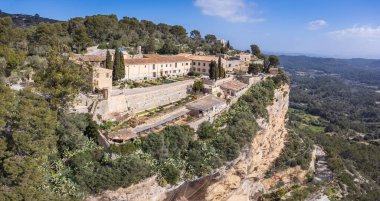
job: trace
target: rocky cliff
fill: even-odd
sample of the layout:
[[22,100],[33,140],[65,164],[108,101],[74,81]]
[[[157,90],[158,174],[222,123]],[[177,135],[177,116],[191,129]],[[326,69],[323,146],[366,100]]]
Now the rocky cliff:
[[88,198],[88,200],[127,200],[131,201],[160,200],[232,200],[237,201],[256,200],[259,195],[268,190],[263,183],[265,174],[275,160],[280,154],[284,146],[287,133],[285,128],[286,120],[286,115],[289,103],[289,86],[286,85],[275,91],[275,99],[272,105],[267,108],[269,116],[268,121],[261,119],[257,121],[261,128],[252,142],[251,147],[243,151],[239,157],[228,165],[219,169],[215,174],[193,181],[184,183],[174,187],[163,188],[158,185],[154,177],[146,179],[145,181],[125,189],[119,189],[115,191],[106,191],[101,196]]

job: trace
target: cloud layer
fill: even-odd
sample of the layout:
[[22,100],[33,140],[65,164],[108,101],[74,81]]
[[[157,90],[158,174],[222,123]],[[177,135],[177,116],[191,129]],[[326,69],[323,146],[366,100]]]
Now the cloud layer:
[[306,27],[310,30],[318,30],[324,28],[328,26],[328,23],[324,20],[314,20],[316,21],[311,21],[308,23],[308,27]]
[[363,39],[370,39],[368,40],[379,39],[380,41],[380,26],[375,27],[367,25],[365,26],[354,25],[352,28],[349,28],[330,32],[330,35],[340,39],[352,38]]
[[194,3],[197,7],[201,8],[203,14],[210,16],[220,17],[230,22],[248,23],[251,22],[261,22],[265,20],[261,18],[253,18],[249,12],[249,10],[253,10],[254,5],[246,2],[245,0],[195,0]]

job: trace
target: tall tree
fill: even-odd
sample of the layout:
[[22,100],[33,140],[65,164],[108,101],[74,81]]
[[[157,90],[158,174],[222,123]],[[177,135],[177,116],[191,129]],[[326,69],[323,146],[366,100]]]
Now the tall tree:
[[222,59],[223,58],[219,57],[218,62],[218,78],[224,78],[225,76],[225,71],[222,65]]
[[217,80],[218,78],[218,73],[219,75],[218,70],[217,63],[214,61],[213,60],[210,64],[209,72],[209,76],[211,80]]
[[67,58],[62,57],[57,50],[54,50],[49,53],[48,61],[48,65],[47,69],[42,69],[36,73],[35,80],[36,85],[38,90],[45,96],[50,103],[53,109],[67,109],[70,105],[76,96],[80,91],[86,91],[90,89],[89,85],[87,81],[89,75],[89,71],[85,71],[88,70],[68,61]]
[[201,35],[200,31],[196,30],[194,30],[190,32],[190,38],[197,40],[200,40],[202,38]]
[[263,66],[259,64],[249,64],[248,73],[251,74],[257,75],[259,73],[263,71]]
[[261,51],[258,45],[254,44],[252,45],[251,46],[251,53],[256,56],[259,57],[260,57]]
[[230,41],[228,39],[226,46],[228,49],[231,49]]
[[82,25],[75,30],[73,36],[72,34],[73,40],[73,42],[77,51],[77,53],[79,53],[84,50],[88,47],[91,41],[90,42],[90,38],[89,38],[85,27]]
[[217,39],[215,35],[209,34],[205,36],[205,39],[207,43],[215,43]]
[[124,56],[122,52],[120,52],[119,57],[120,57],[119,61],[120,59],[120,64],[118,69],[118,73],[119,79],[124,79],[125,77],[125,63]]
[[[12,120],[8,122],[8,131],[11,135],[6,135],[7,141],[7,153],[5,158],[0,157],[0,170],[3,175],[8,175],[4,178],[1,178],[0,184],[2,187],[0,190],[0,200],[52,200],[54,195],[49,189],[49,163],[48,159],[56,154],[57,150],[56,148],[57,138],[55,131],[57,124],[56,113],[51,110],[48,103],[41,97],[29,91],[24,90],[18,94],[15,110],[12,113]],[[55,199],[60,200],[56,196]]]
[[109,69],[113,69],[112,56],[109,51],[110,50],[107,50],[106,59],[106,68]]
[[118,74],[120,66],[120,53],[119,48],[116,48],[115,51],[114,59],[113,70],[113,80],[115,81],[120,80],[119,74]]
[[144,52],[147,53],[155,53],[156,51],[156,40],[153,34],[149,37],[149,38],[144,48]]
[[277,67],[280,63],[280,62],[279,58],[275,55],[270,55],[268,59],[268,60],[270,64],[270,66],[272,66]]

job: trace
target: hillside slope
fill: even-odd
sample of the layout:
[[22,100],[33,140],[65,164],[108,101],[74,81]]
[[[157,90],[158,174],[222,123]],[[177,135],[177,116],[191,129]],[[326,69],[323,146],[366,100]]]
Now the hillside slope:
[[14,26],[19,27],[27,27],[37,25],[40,23],[53,23],[58,22],[60,21],[52,19],[40,17],[38,14],[34,15],[20,14],[11,14],[3,12],[0,9],[0,17],[6,17],[8,16],[12,18],[13,24]]
[[254,139],[251,144],[252,148],[244,150],[239,157],[228,165],[221,168],[214,174],[201,178],[197,180],[181,184],[177,186],[164,188],[159,186],[154,177],[149,178],[144,181],[125,189],[121,188],[115,191],[107,191],[98,196],[88,198],[89,201],[102,200],[127,200],[131,201],[154,200],[175,200],[179,199],[190,200],[248,200],[253,197],[257,197],[267,190],[261,182],[275,159],[279,156],[284,145],[284,142],[287,132],[285,128],[286,120],[286,115],[289,103],[289,86],[286,85],[275,91],[275,99],[272,105],[267,108],[269,116],[269,121],[261,120],[258,122],[261,128]]

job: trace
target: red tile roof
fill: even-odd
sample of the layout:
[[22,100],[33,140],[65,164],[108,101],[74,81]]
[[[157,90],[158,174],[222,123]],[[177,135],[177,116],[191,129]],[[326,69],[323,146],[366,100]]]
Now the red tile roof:
[[174,55],[170,56],[154,55],[144,55],[144,58],[138,59],[126,59],[125,62],[126,65],[132,65],[147,64],[166,63],[186,62],[188,62],[192,61],[188,58],[183,56]]

